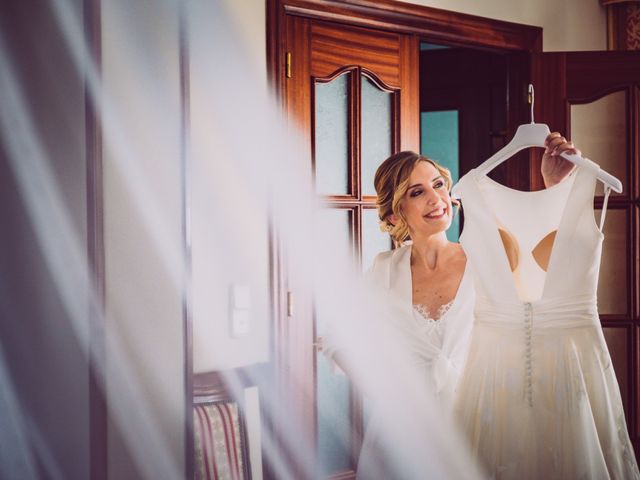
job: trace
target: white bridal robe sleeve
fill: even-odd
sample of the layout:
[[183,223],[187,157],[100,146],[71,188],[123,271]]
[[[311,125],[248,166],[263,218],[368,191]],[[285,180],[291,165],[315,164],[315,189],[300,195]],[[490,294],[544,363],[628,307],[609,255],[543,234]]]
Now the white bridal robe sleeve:
[[[453,303],[437,322],[441,323],[434,328],[433,320],[427,320],[416,311],[412,304],[412,291],[410,261],[411,245],[407,245],[400,248],[378,254],[372,266],[365,275],[365,286],[375,293],[376,309],[385,309],[377,315],[377,319],[388,323],[394,332],[393,339],[401,343],[404,351],[408,353],[429,387],[447,407],[452,404],[453,396],[465,362],[473,319],[475,292],[468,262]],[[357,336],[358,329],[348,335],[338,335],[335,329],[344,327],[335,324],[323,338],[323,351],[331,360],[338,351],[353,348],[363,340]],[[340,322],[350,321],[347,317]]]

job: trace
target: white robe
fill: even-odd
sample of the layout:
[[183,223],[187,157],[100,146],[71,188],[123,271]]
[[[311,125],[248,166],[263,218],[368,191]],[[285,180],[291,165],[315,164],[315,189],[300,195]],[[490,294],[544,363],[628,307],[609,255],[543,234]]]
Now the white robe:
[[450,406],[456,386],[462,372],[467,353],[472,325],[475,300],[475,294],[470,265],[467,261],[464,274],[452,305],[439,321],[444,323],[444,335],[440,338],[424,334],[429,331],[423,326],[424,319],[416,314],[412,301],[412,281],[410,261],[411,253],[411,245],[406,245],[400,248],[378,254],[366,276],[368,281],[387,292],[387,299],[391,314],[389,317],[403,334],[417,362],[425,368],[425,375],[444,406]]
[[[446,412],[448,417],[452,412],[453,398],[465,361],[473,319],[475,295],[470,267],[468,262],[454,301],[448,311],[437,321],[445,322],[443,331],[433,336],[434,328],[425,328],[427,321],[416,312],[412,303],[412,284],[410,260],[411,254],[411,245],[378,254],[372,266],[366,274],[367,286],[375,292],[377,309],[383,310],[377,318],[391,326],[388,338],[400,345],[381,348],[381,355],[394,355],[394,351],[409,359],[416,373],[418,377],[436,397],[436,416]],[[376,413],[375,398],[373,403],[371,419],[365,430],[365,436],[358,465],[358,479],[393,477],[397,476],[396,472],[384,469],[389,462],[383,459],[386,451],[383,424],[385,415]],[[330,333],[324,338],[323,347],[325,353],[330,359],[335,352],[350,348],[351,344],[337,341]],[[366,335],[358,336],[350,334],[351,341],[370,341]],[[407,372],[397,371],[399,377]],[[374,337],[378,343],[381,336]],[[403,401],[397,404],[402,409]]]

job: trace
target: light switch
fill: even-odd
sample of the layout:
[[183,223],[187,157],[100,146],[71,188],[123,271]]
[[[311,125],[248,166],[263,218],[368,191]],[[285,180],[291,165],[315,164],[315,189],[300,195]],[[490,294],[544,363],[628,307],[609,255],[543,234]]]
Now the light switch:
[[231,286],[230,304],[231,324],[231,335],[234,337],[240,337],[250,334],[251,300],[251,291],[249,285],[235,284]]
[[250,287],[247,285],[232,285],[232,295],[233,301],[232,308],[239,309],[251,309],[251,296]]

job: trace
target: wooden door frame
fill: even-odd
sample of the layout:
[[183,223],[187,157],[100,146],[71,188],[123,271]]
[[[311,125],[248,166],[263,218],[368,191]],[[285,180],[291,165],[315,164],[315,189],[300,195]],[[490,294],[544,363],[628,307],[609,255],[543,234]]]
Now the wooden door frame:
[[[396,1],[384,0],[266,0],[267,62],[268,84],[280,103],[286,103],[287,93],[285,89],[286,71],[287,15],[342,24],[352,27],[365,27],[398,34],[406,34],[414,41],[426,41],[454,46],[503,52],[518,53],[528,69],[531,55],[542,50],[542,28],[491,19]],[[274,308],[272,357],[275,361],[275,380],[282,388],[287,382],[286,362],[281,351],[286,342],[292,340],[286,313],[280,308]],[[287,287],[287,279],[283,276],[286,269],[280,253],[272,251],[271,268],[279,273],[275,279],[273,304],[278,305],[282,303]],[[288,358],[288,363],[300,365],[309,358]],[[514,106],[518,117],[527,110],[526,105],[520,107]],[[353,472],[344,472],[339,478],[353,478]],[[412,129],[420,129],[418,124],[408,126]],[[509,99],[516,99],[520,97],[510,95]],[[419,132],[415,131],[415,135],[419,138]],[[295,357],[297,352],[290,352]]]
[[472,48],[508,51],[542,52],[542,28],[459,13],[429,7],[390,0],[267,0],[266,20],[267,44],[267,64],[268,78],[272,89],[281,99],[283,94],[285,73],[284,30],[285,15],[291,15],[389,31],[396,33],[411,34],[437,43]]
[[[287,15],[342,24],[352,27],[365,27],[398,34],[404,34],[417,43],[422,40],[455,46],[519,54],[520,59],[526,63],[525,68],[529,68],[529,59],[532,53],[542,52],[542,28],[495,20],[423,6],[388,0],[266,0],[267,62],[268,78],[271,90],[282,104],[286,103],[287,93],[285,89],[286,71]],[[281,307],[287,290],[286,268],[280,254],[272,250],[271,267],[274,272],[279,272],[274,278],[274,315],[272,357],[275,361],[275,380],[282,388],[287,382],[286,361],[281,350],[287,341],[292,341],[287,315]],[[309,358],[288,358],[288,363],[300,365]],[[518,116],[527,110],[526,105],[520,107],[514,106]],[[345,472],[339,478],[352,478],[354,472]],[[420,129],[418,124],[407,127],[413,129]],[[419,132],[415,131],[415,135],[419,138]],[[297,352],[290,352],[295,357]]]
[[[627,365],[628,369],[625,381],[628,386],[627,399],[627,428],[637,456],[640,456],[640,400],[639,396],[640,370],[640,289],[638,285],[640,273],[640,246],[636,240],[640,235],[640,219],[638,212],[640,193],[640,143],[639,139],[640,125],[640,70],[637,51],[583,51],[579,52],[555,52],[532,55],[533,78],[542,93],[540,108],[546,113],[545,121],[553,128],[562,128],[567,136],[571,136],[571,106],[591,103],[615,92],[626,92],[626,148],[628,161],[627,170],[628,183],[622,196],[611,195],[607,211],[621,210],[630,212],[627,220],[628,235],[625,255],[628,262],[626,284],[629,293],[625,313],[600,314],[601,323],[604,328],[626,329]],[[594,208],[601,209],[603,204],[603,195],[596,195]],[[621,372],[616,372],[618,382],[622,379]],[[605,222],[605,235],[607,230],[608,216]]]

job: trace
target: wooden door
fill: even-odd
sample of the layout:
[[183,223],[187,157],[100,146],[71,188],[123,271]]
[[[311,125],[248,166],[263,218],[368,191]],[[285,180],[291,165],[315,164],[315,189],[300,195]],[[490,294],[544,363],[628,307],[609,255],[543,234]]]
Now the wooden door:
[[[419,150],[418,62],[419,46],[416,36],[381,31],[287,15],[285,23],[284,57],[288,62],[282,79],[284,104],[290,123],[297,126],[309,149],[309,167],[314,175],[316,192],[326,202],[325,214],[335,233],[341,237],[363,269],[368,268],[376,252],[391,248],[388,235],[379,231],[373,183],[374,170],[389,154],[406,149]],[[320,477],[351,478],[355,475],[363,428],[363,402],[347,378],[333,373],[322,353],[314,347],[323,333],[324,322],[314,314],[311,301],[297,290],[295,278],[289,277],[286,281],[297,306],[294,317],[287,320],[287,343],[280,347],[285,349],[285,369],[293,389],[288,395],[294,397],[295,409],[317,453],[317,466]]]
[[[563,132],[576,143],[585,155],[622,181],[623,194],[612,193],[609,200],[604,231],[605,235],[598,292],[598,306],[605,335],[622,395],[630,436],[635,445],[636,455],[640,454],[640,398],[638,386],[640,379],[640,283],[639,277],[640,239],[640,147],[640,52],[565,52],[534,54],[532,58],[532,75],[536,92],[535,108],[537,121],[547,123],[552,130]],[[542,188],[542,181],[539,174],[540,149],[531,164],[534,187]],[[603,201],[603,186],[599,181],[596,189],[595,208],[601,210]]]
[[[465,47],[443,47],[439,45],[435,48],[424,48],[420,54],[420,108],[423,121],[421,128],[423,136],[422,152],[431,155],[428,142],[439,143],[441,139],[429,134],[429,128],[438,126],[428,119],[427,113],[456,112],[458,131],[457,137],[458,159],[457,164],[443,163],[451,169],[454,182],[506,145],[513,136],[518,126],[530,120],[527,105],[527,86],[529,79],[529,55],[525,52],[488,51]],[[515,189],[528,189],[530,184],[527,151],[517,155],[520,159],[504,163],[492,171],[490,177]],[[440,161],[444,160],[435,155],[433,159]],[[458,238],[454,234],[449,238]]]

